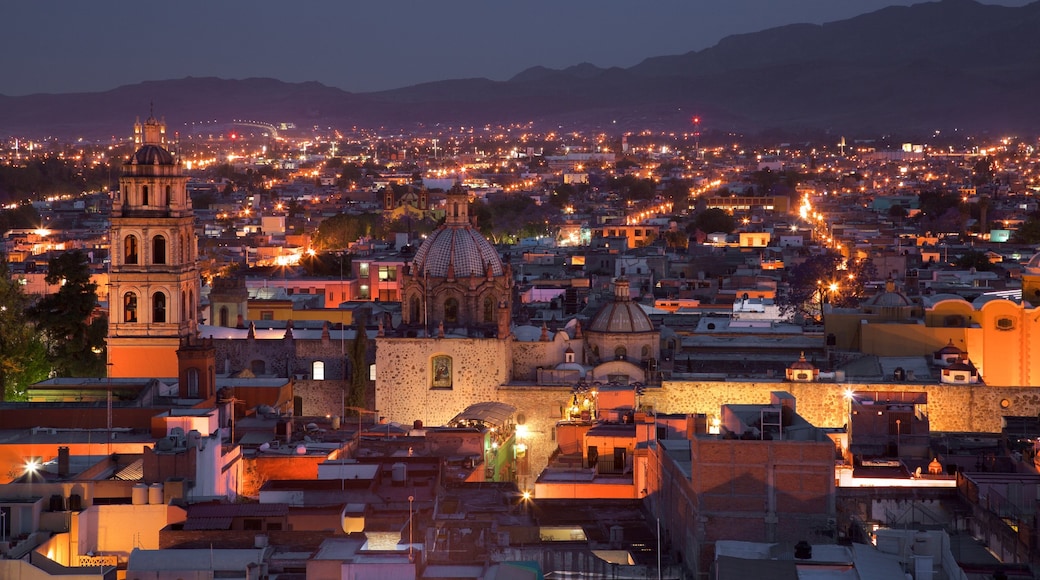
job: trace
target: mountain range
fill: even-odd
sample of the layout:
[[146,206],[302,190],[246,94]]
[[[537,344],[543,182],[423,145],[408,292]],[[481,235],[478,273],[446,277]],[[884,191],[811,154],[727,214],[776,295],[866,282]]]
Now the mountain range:
[[860,132],[928,135],[936,131],[978,131],[1026,133],[1040,131],[1040,1],[1020,7],[985,5],[969,0],[943,0],[906,7],[891,7],[845,20],[820,25],[798,24],[727,37],[711,48],[679,55],[650,58],[630,68],[601,68],[585,63],[560,70],[533,67],[503,82],[484,79],[448,80],[371,93],[351,93],[317,83],[287,83],[272,79],[189,78],[145,82],[96,93],[0,96],[0,135],[51,135],[101,138],[126,132],[128,117],[139,115],[152,102],[173,128],[207,120],[251,119],[346,128],[354,126],[408,132],[437,125],[474,125],[534,122],[536,128],[600,129],[619,132],[645,129],[689,131],[691,116],[701,116],[705,130],[724,132]]

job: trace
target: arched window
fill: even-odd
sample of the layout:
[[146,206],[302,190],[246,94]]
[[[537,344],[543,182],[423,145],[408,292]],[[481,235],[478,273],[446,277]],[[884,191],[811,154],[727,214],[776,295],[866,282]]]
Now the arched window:
[[153,294],[152,303],[152,322],[161,323],[166,321],[166,295],[160,291]]
[[184,323],[183,322],[187,320],[187,315],[186,317],[187,309],[187,297],[182,291],[181,296],[181,303],[180,322]]
[[147,185],[143,185],[142,188],[142,205],[145,206],[149,205],[149,189]]
[[458,323],[458,306],[459,308],[458,300],[454,298],[448,298],[444,304],[444,319],[446,323]]
[[124,240],[124,263],[129,264],[138,264],[138,242],[136,236],[132,235],[128,235]]
[[228,320],[228,314],[229,314],[227,306],[221,306],[219,313],[219,321],[218,325],[222,327],[229,327]]
[[492,323],[494,320],[494,302],[493,298],[489,296],[484,299],[483,306],[483,323]]
[[651,350],[649,345],[643,345],[641,355],[642,359],[648,359],[650,356],[650,350]]
[[123,318],[124,322],[137,322],[137,297],[135,293],[131,292],[125,293],[123,298],[124,304]]
[[250,371],[256,376],[260,376],[266,374],[266,364],[264,360],[260,359],[255,359],[250,362]]
[[623,346],[618,346],[615,350],[615,360],[624,360],[627,355],[627,349]]
[[453,217],[459,217],[459,204],[456,202],[457,203],[453,203]]
[[199,371],[195,368],[189,368],[187,374],[187,396],[191,398],[199,396]]
[[413,296],[410,301],[409,312],[409,322],[412,324],[416,324],[420,322],[420,307],[421,307],[419,298]]
[[160,235],[153,236],[152,245],[152,250],[153,254],[152,259],[152,264],[166,264],[166,240],[164,236]]
[[188,315],[185,319],[185,321],[189,321],[194,320],[195,310],[194,301],[193,290],[188,292]]
[[325,365],[323,361],[314,361],[312,364],[312,380],[325,380]]
[[166,204],[168,205],[172,205],[171,186],[167,185],[165,188]]

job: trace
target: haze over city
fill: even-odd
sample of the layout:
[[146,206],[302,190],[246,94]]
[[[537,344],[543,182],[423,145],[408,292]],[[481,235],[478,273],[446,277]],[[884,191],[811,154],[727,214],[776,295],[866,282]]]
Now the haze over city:
[[[193,0],[165,3],[70,2],[66,3],[19,1],[7,3],[0,26],[6,54],[0,96],[102,91],[143,81],[205,76],[228,78],[270,77],[289,82],[314,81],[353,92],[378,91],[427,82],[474,77],[504,80],[532,66],[563,68],[587,62],[603,68],[632,66],[649,57],[679,54],[712,46],[724,37],[794,23],[826,23],[890,6],[914,4],[913,0],[668,0],[634,3],[615,0],[538,0],[520,3],[479,0],[345,2],[321,0],[292,7],[275,0],[233,0],[217,2]],[[1021,7],[1027,0],[1002,0],[985,3]]]

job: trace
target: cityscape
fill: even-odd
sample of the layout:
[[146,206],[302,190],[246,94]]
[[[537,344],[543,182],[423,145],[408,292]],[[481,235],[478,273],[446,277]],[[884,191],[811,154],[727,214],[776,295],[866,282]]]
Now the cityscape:
[[[135,103],[111,124],[73,94],[6,97],[15,111],[61,106],[52,118],[0,116],[0,223],[3,227],[0,304],[0,579],[132,580],[589,579],[897,578],[967,580],[1040,578],[1040,128],[1026,118],[1018,130],[988,115],[951,129],[936,118],[898,127],[864,116],[847,124],[749,127],[752,118],[704,104],[660,114],[634,100],[625,116],[606,108],[483,118],[422,109],[423,122],[308,115],[247,104],[226,117],[169,93]],[[946,0],[897,10],[983,10],[974,2]],[[182,79],[153,87],[230,86],[212,80]],[[1006,10],[1040,18],[1040,2]]]

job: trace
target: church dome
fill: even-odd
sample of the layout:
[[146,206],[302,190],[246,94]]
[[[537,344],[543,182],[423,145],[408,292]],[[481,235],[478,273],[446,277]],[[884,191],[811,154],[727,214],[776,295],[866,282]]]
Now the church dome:
[[592,332],[611,333],[628,333],[649,332],[653,331],[653,324],[649,317],[636,302],[631,301],[629,293],[629,281],[624,278],[620,278],[615,281],[615,292],[613,301],[601,308],[593,318],[588,329]]
[[1035,253],[1028,261],[1025,265],[1025,269],[1031,274],[1036,274],[1040,273],[1040,253]]
[[887,291],[877,295],[869,302],[872,306],[881,307],[892,307],[899,308],[913,305],[908,297],[897,291]]
[[171,165],[175,164],[172,154],[161,146],[153,144],[146,144],[139,148],[128,163],[140,165]]
[[451,190],[447,196],[447,212],[445,224],[433,232],[419,247],[413,260],[414,274],[417,278],[429,277],[436,278],[459,278],[491,276],[502,276],[505,272],[500,256],[490,242],[471,226],[468,219],[468,199],[464,191],[457,187]]

